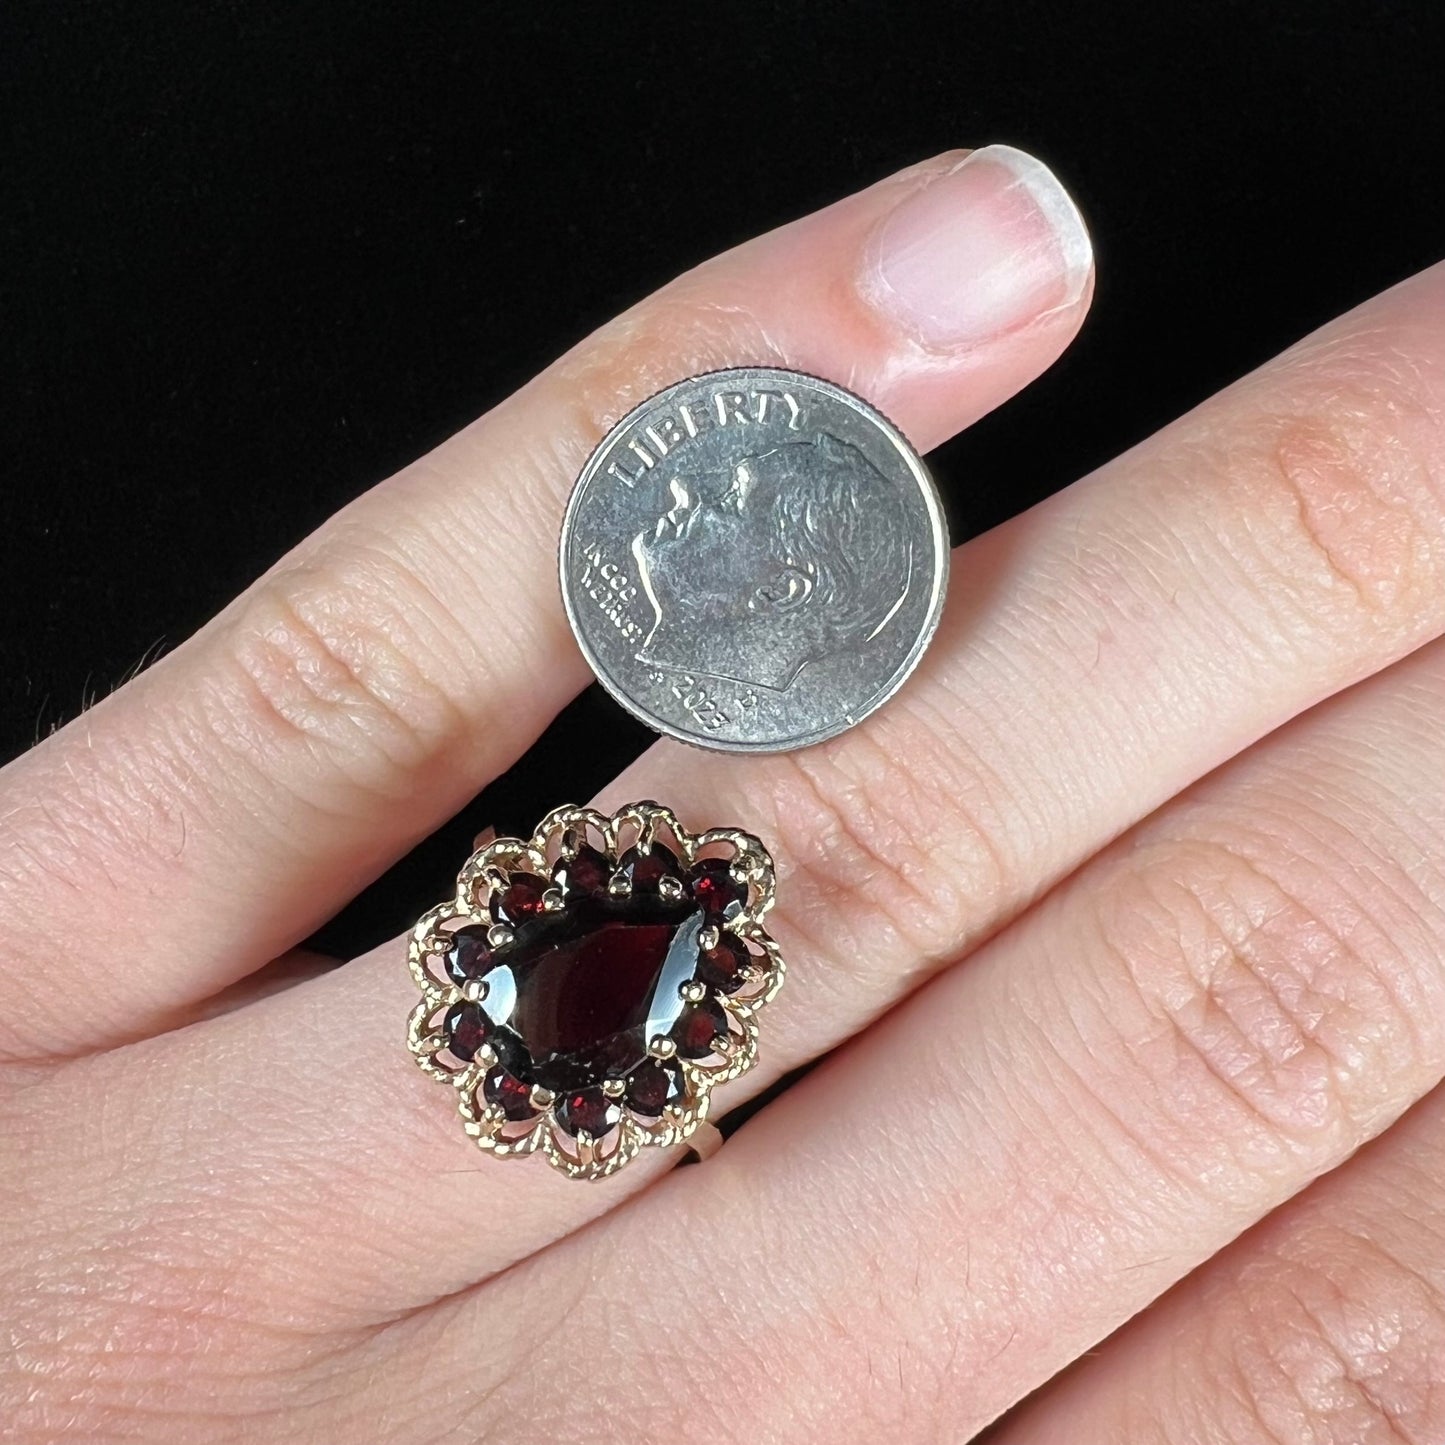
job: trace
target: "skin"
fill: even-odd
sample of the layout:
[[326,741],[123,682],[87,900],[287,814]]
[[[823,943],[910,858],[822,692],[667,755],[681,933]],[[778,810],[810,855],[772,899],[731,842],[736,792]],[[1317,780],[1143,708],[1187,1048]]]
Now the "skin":
[[[906,689],[862,728],[799,754],[738,760],[659,742],[597,800],[664,799],[692,826],[734,822],[769,841],[780,867],[773,931],[790,962],[790,983],[764,1016],[762,1062],[717,1101],[725,1109],[825,1051],[832,1056],[695,1169],[653,1152],[598,1187],[474,1152],[402,1043],[413,990],[398,941],[324,973],[289,951],[358,887],[518,757],[586,677],[557,600],[552,550],[568,483],[611,420],[673,379],[744,359],[831,376],[871,398],[925,450],[998,405],[1056,358],[1082,322],[1089,292],[981,346],[930,350],[879,310],[857,278],[871,235],[896,204],[959,158],[922,164],[690,272],[581,344],[507,402],[331,520],[191,641],[15,763],[0,778],[0,1437],[21,1441],[960,1441],[1030,1397],[989,1439],[1014,1445],[1418,1442],[1445,1435],[1445,732],[1445,268],[1429,269],[1349,313],[1065,492],[961,549],[939,637]],[[434,589],[436,555],[462,558]]]

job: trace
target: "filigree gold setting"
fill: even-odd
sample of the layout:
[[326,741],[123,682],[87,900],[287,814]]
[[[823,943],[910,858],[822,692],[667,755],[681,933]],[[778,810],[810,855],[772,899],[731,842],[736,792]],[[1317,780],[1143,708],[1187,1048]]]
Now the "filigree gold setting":
[[[423,1072],[455,1089],[464,1132],[480,1149],[501,1159],[539,1153],[569,1178],[596,1180],[617,1173],[645,1147],[668,1147],[686,1141],[706,1122],[712,1090],[752,1069],[758,1053],[757,1012],[775,997],[784,980],[785,964],[763,921],[774,902],[775,880],[772,857],[758,838],[737,828],[714,828],[695,835],[685,830],[671,809],[648,801],[626,805],[609,816],[592,809],[568,805],[552,810],[530,838],[496,837],[472,854],[459,872],[454,896],[421,915],[410,936],[409,967],[422,996],[408,1019],[408,1047]],[[740,911],[714,922],[744,943],[749,955],[740,989],[712,995],[725,1013],[727,1033],[715,1036],[712,1053],[701,1059],[676,1058],[685,1084],[684,1096],[653,1121],[623,1107],[618,1124],[599,1140],[582,1131],[574,1137],[557,1126],[555,1100],[544,1088],[532,1090],[533,1118],[512,1121],[483,1095],[483,1083],[499,1059],[486,1043],[469,1062],[452,1055],[441,1024],[456,1003],[476,998],[475,985],[453,983],[438,970],[456,929],[468,925],[489,926],[498,948],[509,940],[506,927],[492,923],[492,899],[518,874],[550,878],[555,865],[585,845],[600,850],[613,870],[630,848],[647,855],[658,841],[673,851],[688,871],[707,858],[727,859],[729,876],[747,888]],[[543,899],[547,910],[565,907],[560,890],[550,889]]]

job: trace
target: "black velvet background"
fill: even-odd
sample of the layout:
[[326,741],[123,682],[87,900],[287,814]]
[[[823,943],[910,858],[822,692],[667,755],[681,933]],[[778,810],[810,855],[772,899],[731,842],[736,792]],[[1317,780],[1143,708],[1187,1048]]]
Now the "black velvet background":
[[[5,420],[0,541],[0,753],[18,752],[191,630],[330,511],[493,403],[596,323],[701,257],[946,147],[1010,140],[1048,159],[1080,198],[1098,247],[1095,311],[1073,352],[1033,389],[933,457],[959,538],[979,532],[1074,479],[1333,314],[1445,253],[1441,160],[1445,15],[1439,3],[1038,3],[547,4],[85,0],[11,0],[0,14],[5,166],[0,216]],[[584,797],[647,738],[593,691],[568,710],[528,760],[324,931],[327,946],[354,950],[399,927],[442,891],[481,821],[523,828],[559,799]]]

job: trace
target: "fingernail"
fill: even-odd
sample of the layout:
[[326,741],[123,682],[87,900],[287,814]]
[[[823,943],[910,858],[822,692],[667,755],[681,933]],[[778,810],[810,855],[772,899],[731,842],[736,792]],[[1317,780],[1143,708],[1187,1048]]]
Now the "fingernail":
[[1080,299],[1092,264],[1092,245],[1078,207],[1045,164],[1014,147],[998,144],[980,148],[903,200],[880,224],[865,252],[863,290],[872,304],[930,349],[963,349],[987,342]]

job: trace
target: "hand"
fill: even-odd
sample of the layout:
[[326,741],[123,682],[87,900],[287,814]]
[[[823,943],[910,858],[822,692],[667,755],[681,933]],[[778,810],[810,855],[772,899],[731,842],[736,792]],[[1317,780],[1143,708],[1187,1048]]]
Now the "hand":
[[741,362],[782,364],[836,378],[870,398],[926,449],[995,407],[1054,360],[1081,322],[1092,286],[1087,240],[1058,184],[1027,158],[993,150],[927,162],[690,272],[583,343],[492,413],[344,510],[187,644],[5,770],[0,815],[1,1292],[6,1330],[0,1412],[10,1439],[285,1442],[962,1440],[1091,1351],[992,1437],[1006,1445],[1435,1439],[1445,1430],[1445,1103],[1433,1093],[1445,1067],[1445,730],[1445,286],[1438,267],[1367,303],[1065,492],[959,550],[945,623],[919,671],[891,705],[839,740],[792,755],[740,759],[658,743],[598,801],[658,797],[699,828],[721,818],[757,832],[779,859],[778,937],[791,979],[767,1016],[761,1065],[715,1101],[726,1108],[829,1049],[837,1052],[695,1169],[652,1152],[595,1187],[476,1154],[403,1043],[414,991],[397,940],[335,970],[288,952],[359,887],[512,762],[587,677],[559,609],[553,554],[565,492],[594,441],[627,406],[682,375]]

